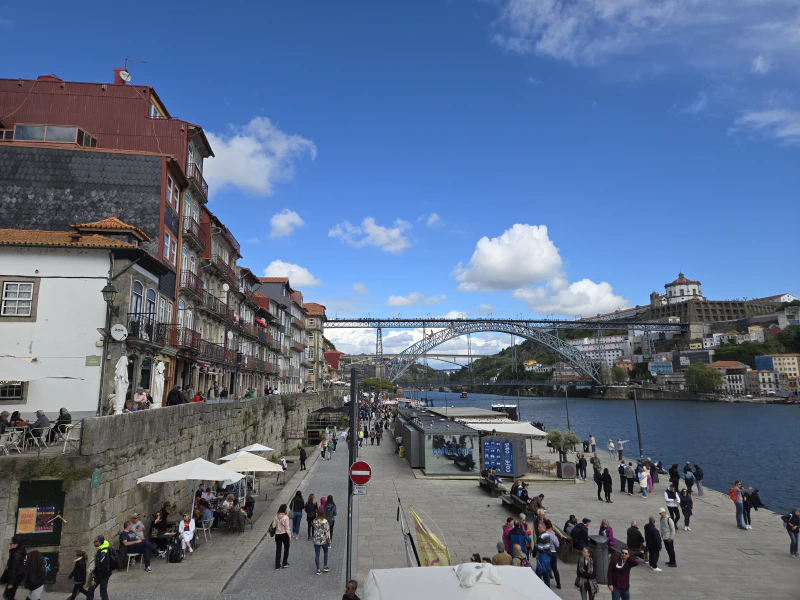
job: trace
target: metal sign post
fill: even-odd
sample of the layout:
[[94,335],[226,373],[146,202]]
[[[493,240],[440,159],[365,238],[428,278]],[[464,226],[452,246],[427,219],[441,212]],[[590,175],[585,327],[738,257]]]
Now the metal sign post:
[[638,409],[638,404],[636,391],[635,387],[633,391],[634,393],[633,397],[634,401],[635,414],[637,429],[640,459],[643,459],[643,455],[642,440]]
[[[350,439],[349,450],[349,468],[356,462],[357,452],[357,443],[358,421],[359,404],[357,396],[356,373],[356,369],[351,367],[350,404],[350,420],[349,435]],[[352,578],[352,548],[354,541],[352,538],[353,526],[353,505],[354,483],[348,476],[348,501],[347,524],[346,572],[346,576],[345,580],[348,581]]]

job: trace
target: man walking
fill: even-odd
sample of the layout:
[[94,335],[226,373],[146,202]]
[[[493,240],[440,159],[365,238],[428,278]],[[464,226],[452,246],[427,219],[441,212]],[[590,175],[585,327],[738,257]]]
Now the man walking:
[[800,534],[800,508],[795,508],[787,515],[781,517],[785,524],[788,533],[790,537],[790,556],[798,559],[798,537]]
[[[744,505],[743,507],[745,488],[740,480],[736,480],[733,487],[730,489],[729,494],[730,498],[734,501],[736,513],[736,519],[738,529],[746,530],[743,521],[743,517]],[[748,487],[746,491],[752,491],[753,487]]]
[[618,438],[617,441],[617,448],[618,452],[619,460],[623,460],[623,453],[624,447],[622,446],[630,440],[624,440],[624,441]]
[[627,480],[625,472],[626,465],[625,465],[624,461],[620,461],[620,463],[618,466],[618,472],[620,479],[620,486],[621,484],[620,491],[622,494],[626,493],[626,484]]
[[634,494],[633,490],[634,488],[634,484],[636,480],[636,474],[631,462],[630,461],[626,467],[625,465],[624,472],[627,483],[627,494],[633,496]]
[[630,556],[628,549],[622,549],[619,556],[616,556],[610,560],[607,574],[608,588],[612,593],[612,600],[630,600],[630,569],[639,565],[638,561],[634,558]]
[[577,464],[579,475],[584,481],[586,480],[587,466],[587,462],[584,454],[580,454],[578,460],[578,464]]
[[109,544],[104,538],[104,536],[97,536],[94,540],[94,545],[97,550],[94,563],[94,586],[86,586],[90,589],[86,600],[93,600],[95,590],[99,587],[101,600],[108,600],[108,593],[107,588],[112,571],[108,554]]
[[662,570],[658,566],[658,561],[662,545],[661,537],[658,529],[655,524],[655,518],[651,516],[647,525],[645,525],[645,542],[649,555],[649,565],[652,570],[656,572],[661,572]]
[[669,557],[668,567],[677,567],[674,546],[674,540],[676,529],[675,523],[671,516],[668,516],[665,508],[661,508],[659,511],[661,516],[660,523],[660,534]]
[[306,448],[301,448],[300,451],[299,455],[300,463],[300,470],[307,470],[306,467],[307,453],[305,449]]

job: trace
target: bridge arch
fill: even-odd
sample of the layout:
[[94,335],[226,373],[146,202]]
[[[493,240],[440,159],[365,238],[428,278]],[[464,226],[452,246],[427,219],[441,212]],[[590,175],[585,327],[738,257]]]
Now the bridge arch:
[[448,326],[433,332],[414,344],[386,363],[386,375],[393,383],[413,364],[421,357],[436,347],[452,339],[469,334],[491,332],[512,334],[546,347],[587,376],[599,383],[600,365],[592,360],[584,353],[558,337],[524,322],[479,320],[475,321],[453,321]]

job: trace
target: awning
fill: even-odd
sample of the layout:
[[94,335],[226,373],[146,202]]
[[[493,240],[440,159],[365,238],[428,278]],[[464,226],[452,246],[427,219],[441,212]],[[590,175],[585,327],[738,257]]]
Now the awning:
[[263,319],[257,318],[256,317],[255,322],[256,324],[263,328],[267,328],[268,327],[267,323]]
[[459,422],[479,430],[487,432],[495,431],[502,434],[517,435],[529,437],[546,437],[546,433],[528,423],[508,420],[491,421],[489,420],[459,420]]

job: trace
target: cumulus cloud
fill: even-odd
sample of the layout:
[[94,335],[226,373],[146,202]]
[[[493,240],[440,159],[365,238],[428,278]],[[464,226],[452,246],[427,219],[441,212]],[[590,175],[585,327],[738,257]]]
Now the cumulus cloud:
[[559,276],[541,286],[532,287],[528,286],[515,290],[511,296],[525,301],[532,312],[540,314],[551,314],[588,317],[601,313],[605,313],[629,306],[629,301],[613,293],[612,286],[606,282],[596,283],[588,279],[583,279],[570,284],[564,276]]
[[772,70],[774,67],[772,63],[769,58],[761,54],[760,54],[754,58],[752,62],[751,71],[757,74],[765,74]]
[[729,131],[731,134],[748,133],[771,139],[777,140],[790,145],[800,145],[800,112],[781,108],[774,108],[760,111],[746,111],[737,118]]
[[270,220],[271,229],[270,234],[270,238],[290,236],[296,228],[305,224],[301,217],[295,212],[287,208],[273,215]]
[[447,300],[446,296],[442,295],[427,297],[419,292],[412,292],[406,296],[394,295],[390,296],[386,305],[394,307],[409,306],[417,304],[430,305],[437,305]]
[[490,304],[481,303],[478,307],[474,312],[481,315],[486,315],[490,314],[494,312],[494,307]]
[[360,294],[368,294],[369,290],[365,284],[358,282],[352,284],[352,289],[356,292]]
[[352,246],[358,248],[368,246],[376,247],[386,252],[398,254],[410,246],[410,240],[404,233],[411,228],[411,224],[401,219],[396,219],[392,227],[378,225],[372,217],[367,217],[362,222],[360,226],[356,226],[346,221],[336,225],[329,231],[328,236],[338,238]]
[[482,290],[493,291],[514,289],[527,284],[538,283],[548,279],[558,272],[561,267],[561,260],[558,250],[549,238],[546,225],[534,226],[524,224],[516,224],[497,238],[484,237],[479,240],[475,250],[467,266],[459,262],[452,273],[459,283],[458,291],[471,291]]
[[305,287],[312,287],[322,285],[321,281],[315,278],[309,270],[299,265],[286,262],[279,260],[274,260],[265,268],[263,273],[265,277],[288,277],[291,285],[298,288]]
[[431,213],[428,217],[426,221],[426,225],[429,229],[437,226],[440,224],[441,220],[440,216],[436,213]]
[[299,135],[285,133],[266,117],[256,117],[244,126],[230,125],[228,131],[224,133],[205,132],[216,156],[205,161],[203,175],[208,182],[212,193],[230,185],[259,196],[270,196],[274,191],[275,182],[291,179],[294,173],[294,164],[298,160],[309,155],[313,161],[318,151],[313,142]]

